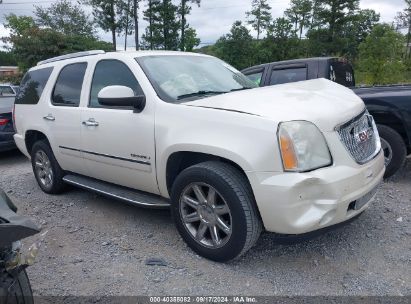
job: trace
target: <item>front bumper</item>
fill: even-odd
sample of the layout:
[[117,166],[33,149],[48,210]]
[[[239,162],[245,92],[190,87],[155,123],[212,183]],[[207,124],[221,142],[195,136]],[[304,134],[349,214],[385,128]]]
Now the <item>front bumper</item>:
[[[377,187],[382,180],[385,170],[383,153],[381,152],[371,161],[361,166],[336,165],[306,173],[264,172],[250,172],[246,173],[253,189],[257,204],[266,230],[272,232],[284,234],[302,234],[334,225],[348,220],[359,214],[367,208],[375,195],[367,195]],[[353,209],[355,202],[365,196],[367,201],[360,209]]]

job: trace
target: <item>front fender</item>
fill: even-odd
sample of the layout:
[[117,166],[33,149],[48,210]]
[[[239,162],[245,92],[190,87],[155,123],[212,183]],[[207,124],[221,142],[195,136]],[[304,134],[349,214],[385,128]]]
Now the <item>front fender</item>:
[[183,106],[185,105],[162,104],[158,107],[156,117],[156,141],[157,175],[160,192],[166,197],[168,193],[166,179],[167,161],[172,154],[178,152],[196,152],[224,158],[234,162],[246,172],[255,171],[281,171],[282,167],[276,138],[277,124],[271,120],[257,116],[216,109]]

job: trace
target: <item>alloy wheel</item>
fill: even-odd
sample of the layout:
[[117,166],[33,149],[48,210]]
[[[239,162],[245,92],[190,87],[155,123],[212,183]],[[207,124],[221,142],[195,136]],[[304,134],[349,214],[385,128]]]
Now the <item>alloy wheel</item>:
[[49,188],[52,186],[53,178],[53,171],[50,160],[45,152],[41,150],[40,150],[36,152],[34,161],[36,174],[38,177],[41,183],[44,187]]
[[184,190],[180,198],[180,214],[183,224],[194,240],[204,246],[214,249],[224,246],[228,241],[232,233],[232,218],[230,208],[224,199],[215,188],[207,184],[198,182],[189,184]]

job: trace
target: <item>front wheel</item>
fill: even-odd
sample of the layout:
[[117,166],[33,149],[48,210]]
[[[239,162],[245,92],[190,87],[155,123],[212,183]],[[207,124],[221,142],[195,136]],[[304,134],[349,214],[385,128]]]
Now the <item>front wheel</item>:
[[174,183],[172,189],[172,212],[178,231],[189,247],[202,256],[215,261],[224,262],[239,257],[253,246],[259,238],[262,226],[250,185],[243,174],[233,167],[227,164],[219,162],[205,162],[190,167],[181,172]]
[[387,126],[383,125],[378,125],[378,130],[381,140],[381,145],[384,153],[386,169],[384,177],[385,178],[391,177],[393,175],[403,166],[406,160],[407,151],[405,143],[403,139],[399,133],[393,129]]

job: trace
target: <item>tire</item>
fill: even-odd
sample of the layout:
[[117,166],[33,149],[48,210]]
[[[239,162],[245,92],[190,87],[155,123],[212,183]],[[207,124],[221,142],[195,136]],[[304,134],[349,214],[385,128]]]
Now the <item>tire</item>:
[[[32,291],[31,286],[29,279],[25,270],[22,270],[18,275],[16,280],[8,274],[4,274],[3,279],[1,283],[0,290],[1,288],[0,297],[0,304],[13,304],[17,303],[22,304],[32,304],[34,303]],[[11,286],[11,288],[8,287]]]
[[[262,225],[251,188],[245,176],[232,166],[221,162],[210,161],[191,166],[180,173],[173,184],[171,197],[172,201],[172,214],[177,228],[183,239],[192,250],[205,258],[219,262],[225,262],[237,258],[249,250],[257,241],[262,229]],[[200,189],[204,199],[202,203],[192,206],[194,202],[190,198],[200,202],[196,189]],[[197,220],[190,223],[184,221],[183,218]]]
[[[66,186],[64,182],[63,183],[64,172],[60,166],[55,158],[53,153],[47,141],[42,140],[34,143],[33,147],[31,151],[31,159],[33,171],[36,179],[40,187],[45,193],[52,194],[57,194],[63,192]],[[43,170],[39,167],[39,163],[42,163]]]
[[384,175],[384,179],[390,177],[396,173],[404,164],[406,160],[407,152],[406,146],[404,140],[398,132],[391,128],[387,126],[383,125],[377,125],[379,134],[380,136],[386,164],[386,170]]

